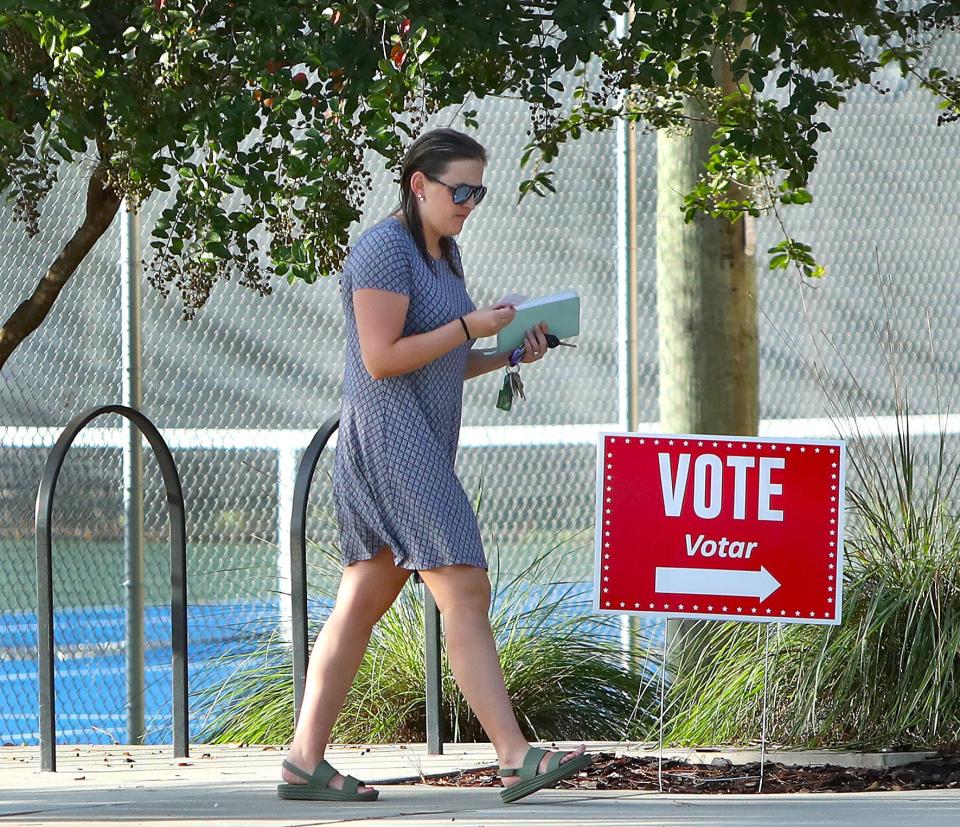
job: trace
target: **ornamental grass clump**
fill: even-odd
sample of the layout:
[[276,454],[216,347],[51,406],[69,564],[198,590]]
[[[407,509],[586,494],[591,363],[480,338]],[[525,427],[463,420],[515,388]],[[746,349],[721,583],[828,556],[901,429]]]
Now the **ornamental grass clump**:
[[[589,583],[556,583],[550,576],[560,570],[569,554],[590,554],[590,548],[559,538],[517,574],[507,577],[491,569],[494,598],[491,622],[501,658],[506,684],[522,729],[530,740],[579,739],[623,739],[638,726],[649,727],[657,703],[656,664],[648,658],[640,664],[625,664],[617,639],[616,621],[595,616],[590,607]],[[419,587],[410,581],[373,631],[370,643],[331,739],[336,743],[423,742],[426,736],[423,604]],[[291,741],[293,731],[292,655],[275,626],[260,630],[250,654],[226,656],[236,664],[228,680],[203,692],[199,705],[203,719],[201,741],[281,744]],[[467,706],[444,657],[442,677],[445,738],[453,742],[487,740],[478,722]],[[531,549],[521,549],[517,559],[531,560]],[[320,620],[311,623],[311,640],[321,626]]]

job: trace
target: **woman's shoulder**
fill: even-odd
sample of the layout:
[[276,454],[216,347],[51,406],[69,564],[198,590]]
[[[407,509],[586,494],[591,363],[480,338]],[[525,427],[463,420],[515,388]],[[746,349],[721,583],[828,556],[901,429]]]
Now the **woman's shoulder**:
[[341,271],[341,290],[352,290],[362,286],[381,287],[385,289],[401,288],[396,292],[408,292],[410,274],[413,269],[413,258],[405,229],[395,218],[385,218],[361,233],[351,248]]
[[401,247],[405,249],[409,245],[410,237],[405,227],[395,218],[388,216],[362,232],[353,245],[352,250],[367,253],[385,248]]

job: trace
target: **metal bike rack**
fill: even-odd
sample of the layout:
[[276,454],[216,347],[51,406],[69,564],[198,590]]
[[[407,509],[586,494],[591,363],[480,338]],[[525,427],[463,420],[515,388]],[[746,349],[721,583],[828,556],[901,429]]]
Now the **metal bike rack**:
[[[302,703],[308,663],[307,586],[306,557],[306,524],[309,493],[315,472],[324,448],[339,425],[339,414],[334,414],[321,427],[313,438],[300,461],[294,487],[290,550],[291,560],[290,573],[295,719],[299,717]],[[429,590],[424,586],[425,661],[426,675],[426,718],[427,746],[429,754],[443,754],[443,742],[441,701],[440,613]]]
[[187,613],[186,531],[182,487],[171,452],[155,426],[139,411],[123,405],[110,405],[89,409],[76,416],[66,427],[50,452],[42,477],[36,504],[35,525],[37,556],[38,628],[41,770],[56,771],[56,757],[52,548],[51,536],[53,503],[58,477],[67,453],[77,435],[90,421],[104,414],[118,413],[133,423],[150,443],[163,476],[170,518],[171,604],[171,625],[174,757],[186,757],[189,753],[187,662]]

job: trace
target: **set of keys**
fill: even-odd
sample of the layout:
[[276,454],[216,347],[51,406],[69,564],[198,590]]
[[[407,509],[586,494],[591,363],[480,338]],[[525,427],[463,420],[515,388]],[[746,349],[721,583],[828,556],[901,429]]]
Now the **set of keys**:
[[[525,400],[525,395],[522,381],[519,374],[519,364],[525,353],[525,348],[522,344],[511,352],[506,369],[506,375],[498,395],[497,408],[506,411],[511,411],[514,395],[519,396],[520,399]],[[555,335],[547,333],[545,337],[548,349],[562,346],[575,348],[577,345],[560,341]]]

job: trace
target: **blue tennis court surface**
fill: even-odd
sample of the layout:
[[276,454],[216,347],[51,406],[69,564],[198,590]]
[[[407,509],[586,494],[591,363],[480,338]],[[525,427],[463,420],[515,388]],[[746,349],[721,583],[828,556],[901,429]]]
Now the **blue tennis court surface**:
[[[123,606],[62,610],[55,613],[57,743],[107,744],[126,741],[126,658],[124,652],[125,622]],[[254,635],[276,625],[280,609],[275,601],[197,605],[188,607],[188,680],[192,707],[198,691],[224,682],[236,667],[236,660],[225,660],[225,656],[241,656],[255,650]],[[25,612],[0,615],[0,743],[27,745],[39,744],[37,635],[36,615]],[[171,663],[169,607],[147,607],[145,621],[145,718],[148,743],[169,743],[172,739]],[[191,711],[190,733],[196,733],[200,723],[195,709]],[[323,609],[311,603],[311,610]]]

